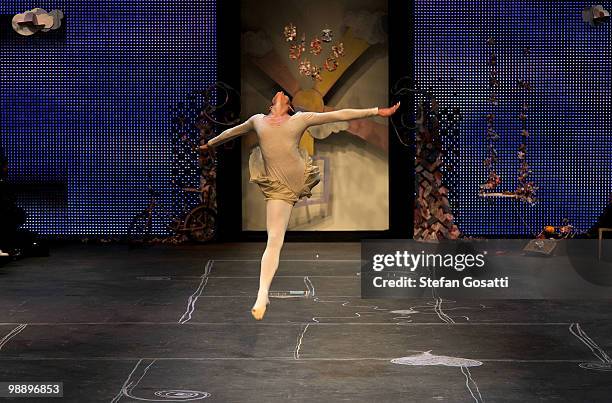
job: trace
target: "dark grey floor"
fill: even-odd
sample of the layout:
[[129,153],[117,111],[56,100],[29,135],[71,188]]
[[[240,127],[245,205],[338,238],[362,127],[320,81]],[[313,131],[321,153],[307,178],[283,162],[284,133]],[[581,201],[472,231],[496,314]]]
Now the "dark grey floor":
[[[68,245],[52,251],[50,258],[31,258],[0,267],[0,381],[63,381],[65,402],[207,401],[228,402],[346,401],[357,402],[612,402],[612,372],[582,367],[605,367],[612,350],[612,312],[609,301],[443,301],[440,306],[432,299],[410,300],[361,300],[359,282],[359,243],[286,243],[278,275],[272,289],[278,291],[315,289],[314,298],[273,298],[264,322],[252,321],[249,310],[257,290],[258,261],[264,245],[254,243],[223,245],[163,247],[129,250],[121,245]],[[481,361],[480,367],[394,365],[392,359],[425,353]],[[23,398],[14,401],[43,401]]]

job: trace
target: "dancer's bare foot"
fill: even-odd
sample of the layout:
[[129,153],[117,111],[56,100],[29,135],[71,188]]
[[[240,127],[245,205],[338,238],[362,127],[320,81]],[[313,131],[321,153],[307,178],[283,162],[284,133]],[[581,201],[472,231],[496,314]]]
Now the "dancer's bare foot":
[[259,295],[258,293],[258,297],[256,301],[251,310],[252,317],[256,320],[262,320],[265,314],[266,309],[270,302],[266,293],[265,295]]

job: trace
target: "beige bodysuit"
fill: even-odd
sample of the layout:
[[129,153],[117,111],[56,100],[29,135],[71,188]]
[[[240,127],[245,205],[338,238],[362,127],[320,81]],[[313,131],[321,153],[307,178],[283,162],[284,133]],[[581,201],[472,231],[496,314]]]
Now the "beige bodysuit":
[[[209,141],[209,145],[214,147],[253,130],[257,133],[259,144],[251,155],[249,164],[250,176],[250,181],[258,184],[265,196],[266,200],[276,199],[283,200],[294,205],[300,198],[312,196],[311,189],[320,181],[319,170],[305,150],[299,148],[299,142],[304,131],[311,126],[334,122],[368,117],[377,115],[378,107],[364,109],[343,109],[335,111],[319,113],[315,112],[298,112],[291,116],[283,122],[274,124],[267,121],[264,114],[255,114],[243,123],[224,131]],[[258,168],[263,165],[263,169]]]

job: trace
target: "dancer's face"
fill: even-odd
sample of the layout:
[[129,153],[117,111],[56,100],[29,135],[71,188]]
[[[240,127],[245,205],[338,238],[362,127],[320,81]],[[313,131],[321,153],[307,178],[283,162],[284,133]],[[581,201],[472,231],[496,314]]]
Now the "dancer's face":
[[272,104],[280,111],[283,113],[287,113],[289,111],[290,107],[290,100],[288,96],[282,91],[278,91],[275,95],[272,100]]

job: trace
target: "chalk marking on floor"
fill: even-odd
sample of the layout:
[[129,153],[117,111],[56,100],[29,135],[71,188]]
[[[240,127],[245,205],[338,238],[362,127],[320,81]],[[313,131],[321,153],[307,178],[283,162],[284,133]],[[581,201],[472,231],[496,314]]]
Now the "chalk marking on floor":
[[[468,367],[461,366],[461,371],[465,378],[466,379],[465,384],[469,392],[473,398],[476,403],[485,403],[480,392],[477,384],[473,378],[470,371]],[[475,394],[474,390],[470,384],[472,384],[475,389]]]
[[[27,326],[74,326],[78,325],[89,326],[94,326],[107,325],[111,326],[122,325],[140,325],[147,326],[170,325],[177,325],[177,322],[29,322]],[[184,325],[201,326],[209,325],[214,326],[299,326],[306,323],[302,321],[288,322],[272,322],[252,323],[251,321],[245,322],[201,322],[189,321]],[[459,326],[562,326],[566,327],[572,323],[568,322],[470,322],[460,322],[453,324]],[[307,322],[313,325],[353,325],[376,326],[395,326],[399,323],[381,322]],[[411,322],[409,323],[400,323],[398,324],[409,326],[443,326],[447,323],[433,322]],[[20,325],[16,322],[8,322],[4,323],[0,323],[0,326],[9,326]]]
[[[346,299],[340,300],[323,300],[316,296],[316,290],[314,285],[308,276],[304,276],[304,281],[307,291],[307,295],[310,296],[315,303],[332,303],[341,304],[342,307],[361,308],[370,309],[374,311],[388,311],[388,309],[380,308],[376,305],[350,305],[351,301]],[[350,319],[359,318],[363,315],[375,314],[376,312],[369,311],[367,312],[354,312],[352,316],[321,317],[317,316],[313,317],[311,321],[318,324],[320,319]],[[335,297],[327,296],[324,298],[337,298]]]
[[427,351],[419,351],[418,354],[392,359],[391,363],[400,365],[417,366],[437,366],[460,367],[473,367],[483,365],[482,361],[459,357],[440,355],[431,353],[432,349]]
[[[467,365],[482,365],[482,361],[462,359],[454,357],[438,356],[434,356],[427,352],[423,352],[414,356],[390,361],[398,363],[404,359],[412,360],[416,359],[423,365],[461,365],[461,371],[466,379],[465,385],[476,403],[483,403],[484,401],[477,384],[471,375]],[[315,296],[315,288],[308,276],[303,278],[307,289],[307,293],[312,296],[314,302],[331,303],[340,303],[342,307],[364,308],[370,310],[365,312],[354,312],[352,317],[320,317],[316,316],[312,318],[313,322],[318,324],[321,319],[351,319],[356,317],[360,318],[364,315],[378,314],[381,310],[389,313],[390,309],[381,308],[377,305],[353,306],[350,300],[338,301],[328,299],[323,300]],[[445,313],[442,307],[444,300],[436,295],[434,290],[432,290],[434,302],[433,311],[444,324],[457,324],[452,317]],[[412,306],[407,310],[396,310],[391,314],[401,312],[399,317],[394,317],[398,324],[405,323],[407,319],[412,322],[411,316],[421,312],[416,310]],[[465,307],[455,307],[451,309],[486,309],[486,305],[480,304],[479,308]],[[431,309],[431,301],[424,308]],[[469,322],[470,318],[467,316],[460,316]],[[300,359],[298,353],[296,359]],[[407,311],[411,314],[406,316]],[[421,363],[428,362],[428,364]]]
[[599,360],[605,363],[612,363],[612,360],[609,355],[588,336],[581,328],[579,323],[572,323],[569,328],[570,333],[571,333],[586,345]]
[[[438,296],[438,293],[436,287],[431,287],[431,296],[434,301],[434,311],[437,316],[444,322],[448,324],[456,324],[455,320],[450,316],[445,313],[442,309],[442,305],[445,300]],[[467,309],[476,309],[469,307],[453,307],[446,310]],[[431,270],[430,274],[432,278],[436,278],[435,271],[435,267]],[[480,309],[485,309],[487,308],[484,304],[480,304]],[[460,316],[462,315],[456,317],[462,317],[469,321],[471,319],[467,316]],[[445,301],[453,303],[458,302],[451,300],[447,300]],[[426,307],[431,305],[431,303],[427,303]]]
[[569,331],[584,344],[589,348],[596,358],[600,360],[600,362],[583,362],[578,365],[582,368],[585,369],[603,371],[612,371],[612,359],[596,342],[591,339],[581,327],[579,323],[572,323],[569,327]]
[[454,319],[447,315],[442,309],[442,305],[443,301],[442,298],[436,298],[436,301],[434,310],[435,310],[438,317],[443,321],[450,324],[454,324],[455,323]]
[[460,367],[463,375],[465,376],[466,380],[465,384],[470,394],[477,403],[484,403],[477,384],[472,377],[469,368],[483,365],[483,362],[478,360],[443,355],[431,354],[431,350],[429,351],[423,351],[418,354],[392,359],[391,363],[402,365],[419,366],[437,366]]
[[408,309],[390,310],[389,313],[394,314],[401,315],[391,318],[399,324],[413,323],[412,316],[413,315],[420,313],[420,312],[415,310],[411,308]]
[[181,317],[178,322],[180,324],[184,324],[191,320],[192,315],[195,310],[195,305],[197,301],[201,296],[208,281],[208,279],[214,263],[214,260],[208,260],[205,266],[205,270],[201,277],[201,280],[197,288],[193,294],[188,298],[186,311]]
[[315,288],[312,282],[309,277],[310,276],[304,276],[303,280],[307,290],[306,289],[306,293],[307,297],[312,298],[316,297],[315,296]]
[[1,339],[0,340],[0,350],[14,337],[21,332],[26,328],[28,324],[22,324],[24,323],[20,324],[12,330],[5,336]]
[[111,401],[111,403],[115,403],[119,401],[123,395],[124,391],[128,384],[132,376],[142,361],[142,359],[140,359],[134,367],[128,377],[123,384],[120,391],[118,393]]
[[[159,361],[295,361],[294,356],[287,356],[285,357],[194,357],[189,358],[183,357],[159,357],[149,358]],[[139,359],[136,357],[39,357],[2,357],[0,361],[99,361],[132,361]],[[535,360],[521,359],[478,359],[483,362],[522,363],[580,363],[584,360],[556,359],[539,359]],[[387,362],[393,359],[392,357],[357,357],[335,358],[321,358],[313,357],[305,358],[301,357],[300,360],[305,361],[383,361]]]
[[[425,315],[435,315],[444,322],[442,324],[464,325],[469,323],[463,322],[457,323],[453,318],[463,318],[467,321],[470,321],[470,317],[466,315],[458,315],[454,317],[449,316],[446,312],[460,310],[476,310],[481,311],[490,308],[485,305],[480,303],[478,307],[460,306],[446,307],[442,311],[442,303],[455,303],[458,301],[450,300],[446,300],[434,296],[433,301],[424,303],[426,305],[420,305],[412,306],[407,310],[395,310],[390,313],[400,313],[401,316],[392,318],[403,320],[397,323],[400,324],[404,324],[415,323],[406,321],[407,319],[411,319],[412,315],[420,314]],[[484,322],[475,322],[480,324],[484,324]]]
[[294,359],[299,361],[300,357],[300,350],[302,345],[303,339],[309,326],[310,326],[310,322],[303,327],[303,329],[298,337],[295,349],[294,350]]
[[[255,294],[247,294],[225,295],[201,295],[200,298],[233,298],[231,299],[238,298],[247,298],[252,299],[257,297],[257,296],[256,292]],[[331,295],[325,297],[340,298],[354,298],[361,299],[361,295]],[[210,277],[208,278],[212,278],[214,277]]]
[[[388,313],[395,314],[401,312],[399,316],[393,317],[394,320],[393,325],[402,325],[419,324],[412,321],[412,315],[420,314],[427,315],[435,315],[442,320],[444,325],[453,324],[457,324],[454,319],[445,313],[445,311],[460,310],[480,310],[488,308],[484,305],[479,303],[479,307],[463,307],[465,306],[450,307],[442,309],[442,302],[453,303],[457,301],[445,300],[438,298],[434,301],[425,303],[427,305],[419,305],[413,306],[408,309],[393,310],[385,308],[381,308],[376,305],[367,305],[363,306],[355,305],[351,305],[350,300],[323,300],[319,298],[314,298],[314,302],[329,303],[341,303],[341,306],[349,307],[370,309],[372,311],[354,313],[353,316],[321,317],[312,317],[314,322],[319,323],[319,319],[350,319],[359,318],[365,315],[375,314],[384,311]],[[425,308],[431,312],[419,310],[415,310],[415,308]],[[467,316],[459,315],[458,317],[463,317],[468,321],[471,319]],[[326,296],[325,298],[344,298],[340,297]],[[459,324],[468,324],[466,321]],[[406,312],[410,312],[409,316]]]
[[[446,301],[437,296],[436,290],[432,288],[432,297],[435,301],[432,308],[432,302],[428,302],[425,306],[415,306],[403,312],[412,311],[414,315],[418,313],[429,314],[428,312],[423,312],[417,311],[413,308],[420,308],[433,309],[434,313],[446,324],[456,324],[455,320],[442,309],[442,304]],[[369,305],[363,306],[351,305],[351,307],[369,309],[365,312],[355,312],[350,316],[332,316],[328,317],[316,316],[311,319],[313,323],[318,323],[323,319],[351,319],[360,318],[366,315],[378,314],[381,310],[389,313],[390,309],[380,308],[376,305]],[[323,300],[315,296],[315,288],[309,276],[304,276],[304,283],[306,287],[306,292],[308,296],[312,297],[313,301],[319,303],[341,303],[341,306],[348,307],[351,303],[349,299],[340,301],[328,300]],[[413,323],[411,315],[407,316],[403,315],[393,318],[395,324],[408,324]],[[478,308],[470,307],[451,307],[444,310],[473,309],[481,310],[488,308],[484,305],[480,303]],[[470,321],[470,317],[460,315],[459,317],[465,318],[467,322]],[[342,297],[336,297],[326,296],[326,298],[344,298]],[[447,300],[446,302],[454,303],[457,301]]]
[[[144,398],[133,395],[133,391],[146,375],[148,371],[158,359],[148,359],[144,358],[139,360],[132,370],[128,377],[122,386],[119,392],[111,401],[111,403],[118,403],[124,396],[132,399],[142,401],[161,402],[178,401],[176,402],[201,400],[210,396],[210,393],[206,392],[190,390],[177,390],[173,389],[169,390],[159,390],[154,392],[154,395],[162,399],[148,398]],[[142,372],[137,380],[131,379],[144,360],[151,361],[142,371]]]

